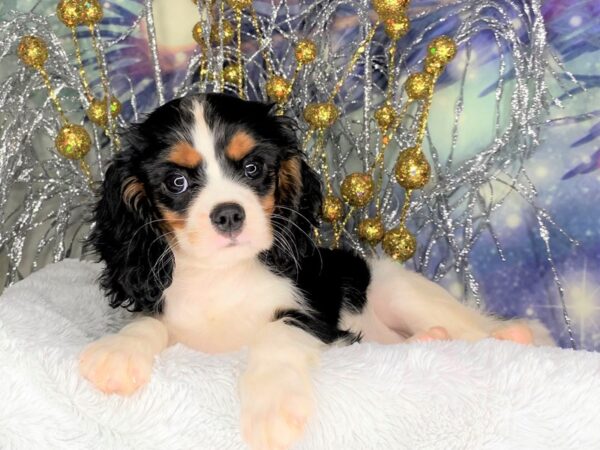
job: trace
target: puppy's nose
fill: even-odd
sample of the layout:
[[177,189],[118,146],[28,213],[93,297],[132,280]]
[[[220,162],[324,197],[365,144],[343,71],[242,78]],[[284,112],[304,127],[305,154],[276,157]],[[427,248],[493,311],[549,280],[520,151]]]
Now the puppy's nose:
[[245,218],[245,212],[241,205],[234,203],[222,203],[215,206],[210,214],[210,218],[213,225],[217,230],[223,234],[232,234],[238,231],[242,228]]

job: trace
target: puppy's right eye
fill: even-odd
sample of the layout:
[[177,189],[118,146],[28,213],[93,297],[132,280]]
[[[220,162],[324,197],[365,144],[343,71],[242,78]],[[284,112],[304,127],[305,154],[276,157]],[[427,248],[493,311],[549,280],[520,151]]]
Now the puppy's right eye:
[[189,185],[187,178],[183,175],[179,173],[175,173],[170,175],[165,179],[164,184],[168,191],[174,194],[181,194],[188,189]]

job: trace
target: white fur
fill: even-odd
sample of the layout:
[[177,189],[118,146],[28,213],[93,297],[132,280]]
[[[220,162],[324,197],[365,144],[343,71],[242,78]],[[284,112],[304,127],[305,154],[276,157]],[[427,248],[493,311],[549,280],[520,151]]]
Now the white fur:
[[[596,449],[600,440],[600,354],[547,347],[532,347],[487,339],[473,344],[459,341],[389,345],[363,344],[326,350],[313,374],[315,409],[306,432],[293,450],[463,449],[468,450],[518,449]],[[124,309],[111,309],[96,283],[102,265],[68,260],[41,269],[5,291],[0,300],[0,449],[52,449],[69,450],[94,449],[245,450],[239,423],[240,408],[238,382],[248,360],[248,353],[208,355],[177,344],[157,356],[149,383],[130,397],[103,394],[78,374],[77,361],[82,348],[95,339],[125,327],[132,318]]]
[[299,297],[289,280],[273,274],[254,258],[239,262],[226,269],[217,268],[209,269],[197,266],[192,258],[176,253],[176,264],[172,285],[165,291],[166,303],[162,320],[168,327],[172,343],[181,342],[191,347],[205,352],[214,353],[238,350],[252,342],[257,332],[271,321],[275,310],[297,308]]

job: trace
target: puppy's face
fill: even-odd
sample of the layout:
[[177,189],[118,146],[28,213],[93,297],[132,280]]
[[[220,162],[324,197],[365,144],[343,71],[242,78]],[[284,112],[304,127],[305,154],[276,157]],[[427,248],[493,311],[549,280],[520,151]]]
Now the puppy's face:
[[133,174],[125,179],[122,187],[123,199],[134,211],[141,200],[151,204],[156,222],[174,254],[191,259],[200,266],[226,266],[253,257],[273,246],[275,234],[280,240],[285,224],[277,222],[282,220],[293,221],[297,219],[290,212],[300,213],[303,184],[303,162],[298,151],[293,131],[281,123],[281,119],[271,114],[268,106],[260,103],[248,102],[222,95],[210,95],[191,97],[167,104],[156,111],[142,124],[137,127],[133,147],[130,164]]
[[272,246],[272,236],[270,216],[274,208],[275,185],[280,164],[279,150],[242,124],[225,123],[221,118],[210,119],[211,107],[194,100],[191,112],[192,123],[184,124],[180,138],[162,152],[154,170],[157,177],[150,182],[157,198],[156,204],[170,235],[169,241],[177,252],[190,256],[199,263],[210,265],[225,265],[254,256]]

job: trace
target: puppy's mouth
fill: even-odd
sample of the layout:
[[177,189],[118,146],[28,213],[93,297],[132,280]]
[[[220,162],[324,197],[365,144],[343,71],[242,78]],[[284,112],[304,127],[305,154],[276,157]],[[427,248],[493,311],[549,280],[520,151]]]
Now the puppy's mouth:
[[226,248],[240,247],[241,246],[248,245],[250,242],[246,240],[240,240],[238,236],[230,236],[228,242],[223,246]]

